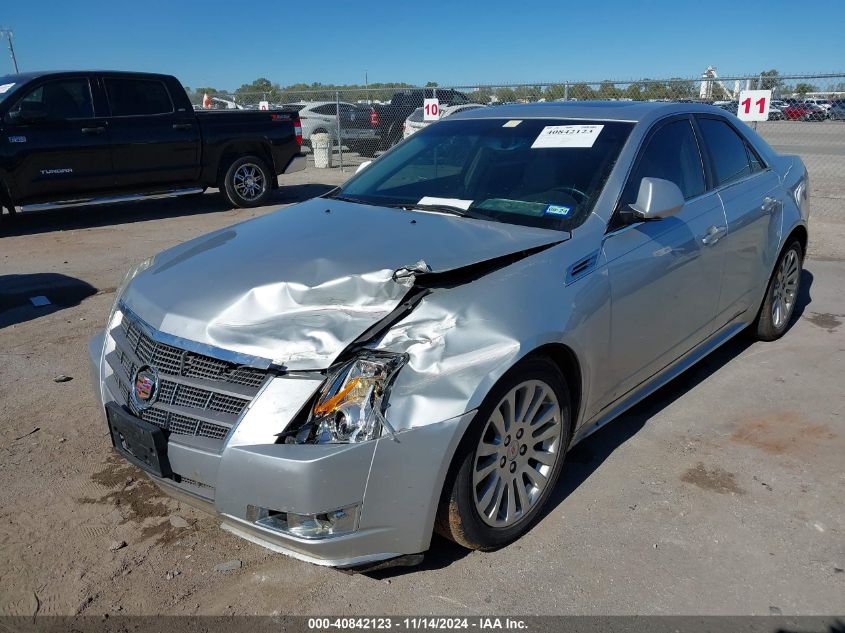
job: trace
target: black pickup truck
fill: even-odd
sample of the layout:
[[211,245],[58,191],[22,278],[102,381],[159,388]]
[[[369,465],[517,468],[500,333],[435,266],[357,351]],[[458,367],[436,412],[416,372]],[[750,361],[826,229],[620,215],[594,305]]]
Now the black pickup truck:
[[378,136],[380,140],[380,149],[388,149],[403,139],[403,125],[408,116],[413,113],[415,109],[423,106],[426,98],[437,98],[442,105],[457,105],[472,102],[466,95],[458,90],[428,87],[428,88],[408,89],[396,92],[392,97],[389,104],[379,104],[373,106],[378,129]]
[[277,175],[304,169],[305,159],[301,151],[301,125],[296,111],[194,111],[181,83],[173,76],[132,72],[76,71],[28,73],[0,77],[0,202],[10,215],[22,210],[123,201],[200,193],[208,187],[218,187],[234,207],[250,207],[264,204],[278,183]]

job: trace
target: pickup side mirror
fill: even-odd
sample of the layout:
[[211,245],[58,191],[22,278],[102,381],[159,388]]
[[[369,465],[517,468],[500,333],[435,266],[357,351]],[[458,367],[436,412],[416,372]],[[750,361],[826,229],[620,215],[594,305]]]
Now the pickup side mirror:
[[356,174],[362,171],[372,163],[372,161],[366,161],[359,164],[359,165],[356,169]]
[[48,119],[48,114],[44,104],[36,102],[27,101],[23,101],[16,110],[10,111],[7,116],[8,123],[36,123]]
[[636,202],[629,206],[637,218],[645,220],[658,219],[674,215],[682,209],[685,203],[683,195],[679,187],[673,182],[663,179],[652,177],[644,177],[641,182]]

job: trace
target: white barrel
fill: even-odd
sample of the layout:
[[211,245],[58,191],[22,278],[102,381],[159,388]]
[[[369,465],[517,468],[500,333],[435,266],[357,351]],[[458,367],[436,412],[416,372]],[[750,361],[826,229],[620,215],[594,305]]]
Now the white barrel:
[[315,167],[321,169],[332,167],[332,140],[329,134],[323,133],[317,133],[311,135],[310,139],[315,163]]

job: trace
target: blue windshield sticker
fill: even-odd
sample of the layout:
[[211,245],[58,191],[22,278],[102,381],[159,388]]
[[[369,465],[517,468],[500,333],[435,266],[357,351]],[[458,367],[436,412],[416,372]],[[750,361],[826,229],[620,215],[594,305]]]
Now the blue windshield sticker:
[[560,217],[564,217],[568,216],[571,211],[571,207],[566,206],[552,205],[548,205],[544,211],[542,215],[551,215]]

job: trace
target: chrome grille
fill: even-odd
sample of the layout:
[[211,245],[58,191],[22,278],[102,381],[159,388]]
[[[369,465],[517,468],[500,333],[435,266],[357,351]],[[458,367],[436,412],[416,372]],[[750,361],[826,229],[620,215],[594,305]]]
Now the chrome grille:
[[[115,351],[107,356],[125,403],[135,415],[174,434],[199,436],[222,441],[256,394],[268,375],[266,371],[237,365],[223,360],[195,353],[157,341],[129,317],[124,314],[120,327],[112,331],[116,346]],[[145,365],[155,368],[159,376],[158,396],[152,407],[142,410],[135,407],[131,398],[132,378],[139,366]]]
[[[159,372],[172,375],[210,379],[259,388],[267,375],[265,371],[237,366],[232,363],[184,350],[152,340],[142,332],[140,328],[124,315],[121,326],[127,338],[134,348],[137,356],[145,363],[157,368]],[[184,354],[184,367],[181,365]]]

